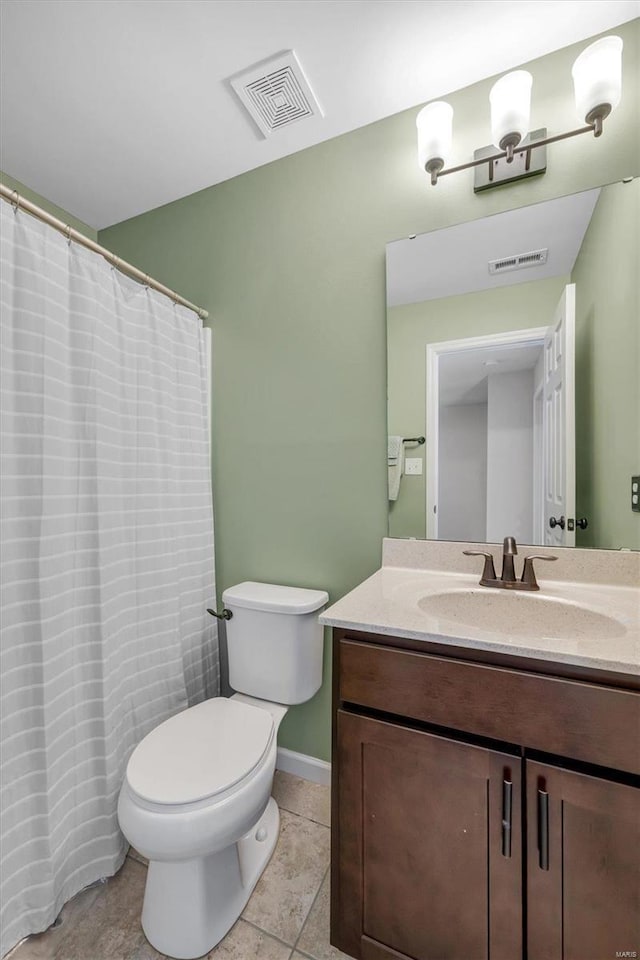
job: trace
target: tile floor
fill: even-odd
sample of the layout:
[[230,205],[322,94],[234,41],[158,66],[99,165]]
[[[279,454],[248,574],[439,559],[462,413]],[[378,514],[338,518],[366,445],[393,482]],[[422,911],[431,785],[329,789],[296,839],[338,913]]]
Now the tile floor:
[[[281,830],[276,850],[241,917],[223,941],[207,955],[213,960],[350,960],[329,944],[329,788],[277,771],[272,792],[281,810]],[[145,860],[132,850],[115,877],[84,890],[63,908],[60,924],[20,944],[10,955],[10,960],[165,960],[145,939],[139,921],[146,874]]]

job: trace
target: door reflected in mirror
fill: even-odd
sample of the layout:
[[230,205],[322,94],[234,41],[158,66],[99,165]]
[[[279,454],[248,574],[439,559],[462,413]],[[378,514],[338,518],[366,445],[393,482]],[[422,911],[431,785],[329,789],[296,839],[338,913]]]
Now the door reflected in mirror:
[[[640,514],[632,509],[631,476],[640,473],[640,324],[638,287],[640,194],[637,179],[519,209],[387,245],[389,485],[389,536],[496,542],[511,534],[522,543],[640,549]],[[425,445],[404,441],[425,435]]]

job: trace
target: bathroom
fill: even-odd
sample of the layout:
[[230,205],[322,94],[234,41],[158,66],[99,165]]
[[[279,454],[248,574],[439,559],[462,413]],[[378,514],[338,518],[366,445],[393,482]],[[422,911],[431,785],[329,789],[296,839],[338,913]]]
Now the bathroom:
[[[333,605],[380,568],[382,540],[390,533],[387,491],[386,435],[428,436],[423,402],[418,418],[393,424],[387,406],[387,322],[384,249],[397,240],[618,183],[640,174],[637,134],[640,25],[634,3],[511,4],[505,21],[503,4],[366,3],[367,31],[349,3],[29,3],[4,3],[2,182],[209,313],[204,325],[211,329],[211,475],[215,520],[215,586],[205,604],[220,612],[223,592],[246,581],[326,591]],[[331,632],[325,631],[323,685],[311,699],[290,709],[280,725],[276,792],[289,859],[271,861],[259,901],[210,954],[222,957],[335,958],[353,951],[329,945],[327,928],[329,845],[327,786],[332,746]],[[491,140],[488,93],[498,76],[522,66],[532,74],[531,127],[555,134],[577,126],[570,69],[579,53],[599,36],[612,33],[623,38],[623,99],[604,125],[603,137],[581,136],[548,146],[546,174],[476,194],[469,171],[442,178],[434,188],[416,160],[416,114],[427,101],[444,98],[455,110],[453,162],[464,163]],[[139,923],[146,867],[131,855],[125,863],[127,887],[110,880],[71,899],[58,927],[16,949],[17,960],[38,956],[117,960],[163,956],[145,940]],[[325,114],[283,130],[286,146],[260,136],[224,80],[283,49],[294,49]],[[593,504],[617,450],[607,448],[591,469],[587,529],[576,531],[576,546],[639,549],[640,517],[629,505],[629,476],[640,473],[637,458],[622,470],[621,515],[600,527]],[[345,85],[360,73],[377,93],[358,121],[335,119],[344,91],[330,85],[341,60]],[[210,87],[223,86],[224,112],[240,143],[234,165],[209,103]],[[595,406],[592,429],[637,457],[637,438],[622,434],[621,420],[599,416]],[[252,43],[224,58],[224,28],[240,36],[250,7],[255,21]],[[627,348],[613,362],[621,382],[633,383],[638,354]],[[396,510],[424,480],[404,475]],[[316,49],[311,42],[324,24],[333,45]],[[228,693],[223,643],[219,689]],[[402,39],[393,56],[383,43],[397,33]],[[295,767],[299,755],[318,762]],[[640,949],[622,941],[616,950]]]

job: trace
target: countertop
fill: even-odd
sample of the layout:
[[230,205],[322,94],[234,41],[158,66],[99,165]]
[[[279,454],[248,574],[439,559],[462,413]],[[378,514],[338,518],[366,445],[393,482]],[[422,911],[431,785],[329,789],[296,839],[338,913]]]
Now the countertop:
[[[404,637],[429,643],[447,644],[625,674],[640,675],[640,590],[632,585],[621,586],[609,583],[577,582],[544,580],[540,592],[520,592],[480,587],[477,573],[398,566],[397,551],[394,547],[394,565],[383,567],[321,614],[320,622],[326,625],[383,635]],[[468,597],[470,592],[482,594],[482,617],[472,626],[459,620],[455,615],[445,617],[429,610],[430,598],[460,591]],[[545,630],[544,599],[554,600],[562,637],[554,636],[554,627]],[[507,608],[511,627],[501,632],[487,628],[493,608],[502,616]],[[572,615],[576,607],[580,609],[579,623],[567,627],[562,614]],[[465,544],[456,544],[458,553]]]

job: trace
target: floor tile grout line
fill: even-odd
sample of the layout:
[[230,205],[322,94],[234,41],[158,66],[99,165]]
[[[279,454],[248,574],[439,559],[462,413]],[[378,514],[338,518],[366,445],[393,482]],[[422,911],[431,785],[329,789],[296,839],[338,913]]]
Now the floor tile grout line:
[[237,922],[242,921],[246,923],[259,932],[293,951],[295,950],[295,946],[285,941],[281,938],[267,930],[261,927],[253,921],[249,920],[242,915]]
[[298,811],[292,810],[280,803],[278,805],[279,809],[300,817],[308,821],[327,828],[330,829],[330,825],[321,820],[310,817],[304,815],[299,813]]
[[320,821],[317,821],[298,812],[288,810],[285,806],[278,805],[278,808],[281,812],[285,812],[290,815],[300,819],[316,825],[322,827],[327,830],[331,830],[330,825],[325,824]]
[[294,953],[297,949],[298,945],[303,933],[307,922],[320,895],[321,891],[330,869],[330,863],[323,875],[321,881],[308,911],[301,926],[301,928],[294,944]]

